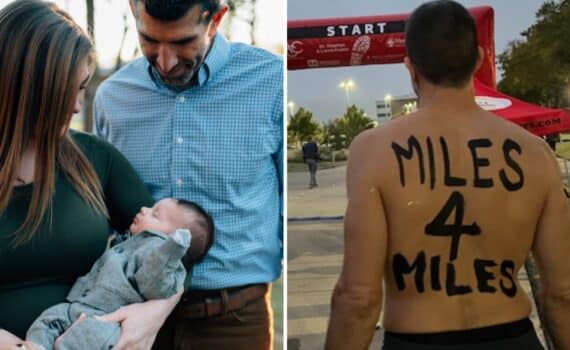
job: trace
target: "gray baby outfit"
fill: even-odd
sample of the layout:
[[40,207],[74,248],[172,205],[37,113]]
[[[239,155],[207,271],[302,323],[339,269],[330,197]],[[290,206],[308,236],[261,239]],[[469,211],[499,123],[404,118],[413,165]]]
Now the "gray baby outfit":
[[[188,230],[180,229],[170,235],[157,232],[144,231],[109,249],[97,260],[88,274],[78,279],[67,296],[67,302],[55,305],[44,311],[34,322],[26,334],[26,339],[51,350],[54,346],[55,339],[65,332],[58,342],[58,350],[80,350],[84,349],[95,350],[111,349],[120,339],[120,323],[99,321],[91,317],[113,312],[122,306],[145,301],[151,299],[162,299],[170,297],[183,288],[186,275],[186,271],[181,260],[190,245],[191,235]],[[72,326],[72,324],[83,313],[88,317]]]

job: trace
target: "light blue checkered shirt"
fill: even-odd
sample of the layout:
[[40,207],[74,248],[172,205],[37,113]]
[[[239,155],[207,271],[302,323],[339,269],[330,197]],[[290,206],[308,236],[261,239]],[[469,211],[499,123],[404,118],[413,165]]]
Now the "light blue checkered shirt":
[[154,77],[145,58],[139,58],[122,68],[99,87],[94,103],[95,133],[112,143],[129,159],[156,200],[166,197],[182,198],[196,202],[212,215],[216,227],[214,244],[205,259],[194,267],[190,288],[214,289],[273,281],[280,275],[282,255],[283,87],[283,66],[282,59],[264,50],[243,44],[230,43],[218,33],[198,75],[198,85],[180,92],[170,90]]

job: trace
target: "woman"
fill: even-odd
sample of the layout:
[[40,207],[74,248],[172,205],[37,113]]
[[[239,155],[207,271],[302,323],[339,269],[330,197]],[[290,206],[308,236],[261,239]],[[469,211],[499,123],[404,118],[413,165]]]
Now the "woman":
[[[80,110],[89,73],[89,67],[94,65],[92,41],[70,17],[54,5],[37,0],[19,0],[0,10],[0,61],[4,67],[0,79],[0,329],[0,349],[20,343],[33,320],[46,308],[64,300],[74,280],[88,271],[93,262],[103,253],[112,227],[124,231],[140,207],[152,205],[153,200],[125,158],[109,144],[90,135],[68,130],[72,114]],[[167,300],[156,300],[120,309],[108,318],[122,322],[122,338],[115,348],[149,349],[158,329],[179,299],[179,294]]]

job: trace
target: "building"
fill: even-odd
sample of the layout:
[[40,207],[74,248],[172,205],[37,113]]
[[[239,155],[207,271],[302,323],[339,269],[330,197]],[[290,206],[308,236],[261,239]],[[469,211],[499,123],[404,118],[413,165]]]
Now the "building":
[[388,94],[384,99],[376,101],[377,113],[377,117],[380,124],[384,123],[394,118],[411,113],[417,109],[417,97],[413,94],[409,94],[407,95],[392,97]]

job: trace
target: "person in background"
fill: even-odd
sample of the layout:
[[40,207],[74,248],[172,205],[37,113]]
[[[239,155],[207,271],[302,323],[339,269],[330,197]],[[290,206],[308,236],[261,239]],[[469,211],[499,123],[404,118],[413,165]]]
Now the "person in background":
[[307,142],[302,146],[303,160],[307,164],[310,176],[309,188],[313,188],[318,186],[316,178],[316,174],[320,157],[319,148],[312,136],[309,136]]
[[555,133],[553,134],[549,134],[545,136],[545,140],[554,153],[555,151],[556,153],[556,145],[559,141],[560,143],[560,135],[559,133]]

